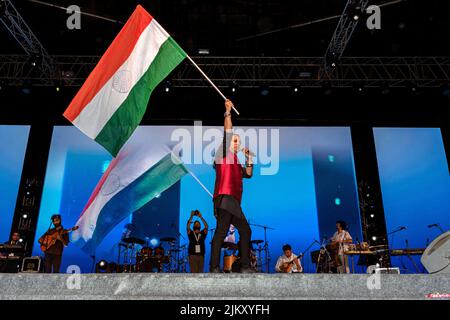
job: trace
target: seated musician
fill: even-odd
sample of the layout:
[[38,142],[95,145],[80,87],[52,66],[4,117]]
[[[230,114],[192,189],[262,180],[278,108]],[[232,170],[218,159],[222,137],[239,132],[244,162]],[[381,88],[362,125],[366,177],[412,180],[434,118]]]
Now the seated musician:
[[278,258],[275,268],[276,272],[283,273],[298,273],[303,272],[303,269],[300,260],[300,256],[295,255],[292,251],[292,247],[288,244],[287,244],[282,247],[284,254]]
[[[54,228],[49,229],[38,241],[42,246],[46,247],[45,250],[44,265],[46,273],[59,273],[61,264],[63,250],[65,246],[67,246],[69,242],[69,238],[68,234],[64,230],[61,224],[61,216],[58,214],[54,214],[51,218]],[[50,246],[46,245],[46,240],[47,236],[56,235],[56,243]]]
[[338,247],[338,262],[337,273],[350,273],[349,263],[348,260],[348,256],[343,253],[348,250],[348,244],[352,244],[352,238],[347,229],[347,225],[345,221],[340,220],[336,222],[336,228],[337,230],[333,236],[331,240],[332,244],[337,245]]
[[[14,232],[13,233],[10,240],[4,243],[6,245],[8,245],[19,246],[23,248],[23,244],[20,239],[20,235],[18,231]],[[0,252],[0,256],[22,256],[23,254],[14,253]]]

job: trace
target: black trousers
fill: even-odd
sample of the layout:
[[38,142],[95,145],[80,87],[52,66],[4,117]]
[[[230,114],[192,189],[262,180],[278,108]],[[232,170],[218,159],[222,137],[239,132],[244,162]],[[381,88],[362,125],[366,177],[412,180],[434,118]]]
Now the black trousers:
[[62,255],[59,255],[46,253],[44,259],[45,273],[60,273],[60,269],[62,257]]
[[231,224],[233,224],[239,233],[240,239],[240,247],[239,247],[241,266],[243,268],[250,268],[250,251],[251,229],[245,217],[240,218],[225,210],[217,208],[216,213],[217,224],[212,243],[210,266],[211,270],[220,266],[220,259],[221,249],[224,239],[226,236]]

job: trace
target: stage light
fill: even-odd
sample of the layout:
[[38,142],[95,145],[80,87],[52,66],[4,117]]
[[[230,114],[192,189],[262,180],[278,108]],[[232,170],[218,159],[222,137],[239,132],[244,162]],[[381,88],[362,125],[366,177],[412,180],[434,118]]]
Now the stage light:
[[261,86],[260,91],[261,96],[268,96],[269,92],[269,88],[266,86]]
[[108,268],[108,262],[104,260],[100,260],[96,265],[96,273],[105,272]]
[[232,93],[236,93],[238,89],[238,83],[235,81],[234,80],[230,86],[230,89]]
[[334,68],[337,66],[337,57],[336,53],[332,52],[328,52],[325,58],[325,62],[326,66]]
[[28,215],[26,213],[22,215],[23,220],[24,219],[27,219],[28,217]]
[[150,240],[150,244],[153,246],[157,246],[159,244],[159,240],[155,238],[153,238]]
[[25,242],[24,241],[21,237],[18,241],[21,243]]
[[341,203],[341,202],[340,198],[335,198],[335,205],[339,206]]
[[210,50],[208,49],[199,49],[198,52],[198,54],[203,55],[208,55],[210,54]]
[[374,235],[372,238],[373,241],[376,241],[377,239],[376,235],[375,237]]
[[334,161],[335,163],[335,156],[333,155],[328,155],[328,161],[333,163]]
[[166,93],[169,93],[171,88],[171,82],[167,80],[166,82],[165,80],[165,89],[164,89]]
[[58,86],[55,88],[56,92],[59,92],[60,91],[60,87]]
[[373,218],[376,216],[374,214],[370,214],[370,217]]

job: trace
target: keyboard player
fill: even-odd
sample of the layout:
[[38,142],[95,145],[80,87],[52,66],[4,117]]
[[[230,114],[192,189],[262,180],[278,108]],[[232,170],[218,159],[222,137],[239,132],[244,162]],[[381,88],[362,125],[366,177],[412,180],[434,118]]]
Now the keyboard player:
[[23,257],[24,252],[24,248],[23,244],[20,240],[20,234],[17,232],[13,232],[11,239],[0,246],[0,272],[14,273],[18,271]]

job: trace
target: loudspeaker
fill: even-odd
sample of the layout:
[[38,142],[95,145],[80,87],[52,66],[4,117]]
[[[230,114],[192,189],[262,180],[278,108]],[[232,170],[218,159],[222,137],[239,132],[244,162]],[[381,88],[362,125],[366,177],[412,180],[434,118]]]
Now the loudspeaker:
[[450,273],[450,231],[447,231],[432,241],[432,242],[426,249],[423,254],[421,258],[421,262],[426,269],[430,274],[445,273]]
[[27,257],[23,259],[22,265],[21,272],[30,273],[39,273],[41,270],[41,264],[42,260],[41,257],[37,256],[32,256],[34,257]]

